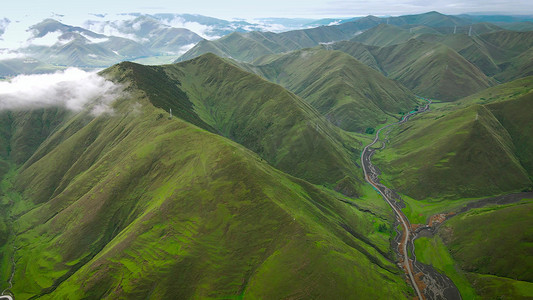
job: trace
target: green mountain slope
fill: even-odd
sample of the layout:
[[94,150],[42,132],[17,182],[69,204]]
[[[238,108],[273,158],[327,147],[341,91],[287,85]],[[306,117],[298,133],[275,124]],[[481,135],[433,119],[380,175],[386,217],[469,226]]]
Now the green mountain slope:
[[[178,83],[180,89],[184,91],[193,105],[195,113],[206,123],[222,135],[231,139],[254,151],[274,166],[284,171],[315,183],[326,184],[333,184],[346,177],[359,179],[360,173],[352,161],[358,157],[359,142],[345,139],[345,135],[337,128],[332,125],[303,100],[279,86],[247,72],[212,54],[206,54],[196,59],[179,64],[161,67],[172,80],[165,83],[174,86]],[[356,190],[358,184],[352,186]]]
[[530,244],[531,232],[523,228],[531,228],[533,201],[529,199],[514,204],[500,205],[493,205],[472,210],[454,217],[449,220],[440,228],[437,236],[430,238],[420,238],[415,241],[417,259],[426,263],[432,263],[448,274],[455,273],[465,287],[463,297],[467,296],[467,288],[475,291],[477,297],[470,292],[469,298],[482,299],[493,299],[501,297],[516,299],[527,299],[533,297],[533,289],[531,260],[527,259],[532,249]]
[[445,15],[435,11],[425,13],[412,15],[406,15],[397,17],[393,17],[389,18],[389,24],[398,25],[403,25],[414,24],[423,25],[431,27],[448,27],[457,25],[457,26],[469,24],[470,22],[462,18],[455,16]]
[[410,30],[406,30],[397,26],[385,24],[381,24],[375,27],[374,27],[351,39],[351,41],[358,42],[368,45],[375,46],[381,46],[379,47],[394,45],[403,43],[412,38],[416,38],[417,34],[412,33]]
[[475,66],[470,63],[452,49],[441,44],[428,43],[415,39],[411,39],[404,43],[381,48],[348,41],[338,43],[331,45],[332,49],[343,51],[368,64],[374,68],[383,72],[390,78],[397,80],[417,94],[421,96],[448,101],[456,100],[484,89],[492,85],[492,81]]
[[177,62],[185,61],[196,57],[206,53],[213,53],[219,56],[232,58],[244,62],[250,62],[264,55],[279,53],[317,46],[321,43],[327,43],[349,39],[361,31],[377,25],[384,21],[374,17],[367,17],[338,25],[326,26],[322,26],[314,28],[277,33],[252,31],[254,32],[241,33],[235,32],[214,41],[202,41],[179,58]]
[[475,65],[488,76],[492,76],[501,81],[508,81],[522,77],[529,76],[531,72],[531,48],[533,44],[533,32],[517,32],[506,30],[489,23],[481,23],[472,25],[453,27],[441,27],[433,29],[433,31],[418,29],[414,27],[409,28],[383,24],[370,29],[352,39],[353,41],[372,46],[388,46],[404,43],[413,38],[426,42],[443,44],[453,49],[471,63]]
[[[513,79],[525,76],[520,71],[510,67],[509,62],[529,49],[533,44],[533,32],[516,32],[505,30],[500,31],[481,34],[475,33],[471,36],[464,34],[451,34],[442,36],[430,35],[423,35],[419,37],[421,40],[442,43],[452,48],[468,60],[477,66],[488,75],[496,75],[495,77],[500,80],[508,78]],[[497,74],[505,72],[513,74],[501,77]]]
[[[532,170],[531,134],[532,122],[529,114],[533,101],[531,89],[526,87],[531,85],[531,78],[528,84],[524,83],[526,79],[505,85],[495,87],[460,102],[456,105],[446,106],[414,120],[411,125],[405,125],[392,134],[390,148],[377,155],[380,166],[393,186],[402,192],[416,199],[439,198],[479,197],[529,189],[532,185]],[[488,95],[493,95],[494,99],[490,99]],[[487,103],[482,105],[476,103]]]
[[255,70],[266,78],[283,86],[305,99],[332,123],[341,128],[350,131],[363,132],[368,128],[372,128],[385,121],[392,115],[412,110],[417,104],[414,95],[408,90],[396,82],[387,78],[378,72],[366,66],[350,56],[339,51],[329,51],[315,48],[301,50],[282,55],[266,56],[254,62]]
[[[386,222],[372,214],[357,210],[349,200],[274,169],[254,153],[238,144],[179,119],[159,118],[164,111],[152,105],[153,99],[141,88],[139,76],[153,74],[131,72],[132,64],[121,64],[105,72],[123,83],[131,83],[123,97],[114,104],[114,114],[93,118],[83,112],[71,118],[52,133],[18,172],[13,183],[18,194],[9,208],[16,236],[11,236],[1,253],[9,253],[10,242],[15,242],[17,266],[12,289],[18,300],[40,295],[44,298],[217,298],[240,297],[252,298],[323,297],[346,298],[353,297],[387,299],[393,294],[404,299],[412,295],[389,253],[389,233],[380,233],[377,226]],[[251,106],[239,93],[247,84],[255,83],[256,93],[270,91],[276,86],[222,62],[219,58],[207,55],[187,63],[161,68],[169,76],[184,76],[178,84],[191,95],[192,103],[218,101],[214,92],[205,98],[191,92],[198,84],[226,96],[231,89],[234,97]],[[303,102],[278,87],[274,94],[266,93],[265,100],[275,95],[295,120],[305,120]],[[226,87],[219,75],[240,76],[242,86]],[[231,118],[217,119],[213,127],[231,131]],[[286,123],[281,122],[289,138],[298,140]],[[275,104],[255,97],[266,109]],[[256,111],[253,116],[260,120],[264,112]],[[212,105],[222,113],[225,105]],[[9,275],[2,272],[2,283]],[[312,140],[321,144],[319,135]],[[228,107],[238,102],[228,100]],[[261,82],[265,90],[256,89]]]

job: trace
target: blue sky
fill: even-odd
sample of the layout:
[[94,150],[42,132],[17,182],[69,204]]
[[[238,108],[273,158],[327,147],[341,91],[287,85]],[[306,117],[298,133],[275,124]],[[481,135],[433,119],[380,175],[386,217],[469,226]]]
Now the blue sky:
[[73,0],[56,0],[36,1],[21,0],[17,1],[4,1],[0,15],[14,18],[29,14],[33,17],[48,16],[54,13],[83,17],[90,13],[111,13],[132,12],[153,13],[160,12],[183,13],[192,13],[228,19],[235,18],[284,17],[308,17],[312,18],[333,17],[348,17],[372,14],[377,15],[397,15],[426,12],[433,10],[449,14],[458,14],[468,12],[499,12],[509,14],[533,14],[533,5],[531,0],[472,0],[466,1],[444,0],[310,0],[303,1],[299,0],[264,0],[260,1],[244,0],[230,0],[226,1],[212,0],[127,0],[87,0],[81,1]]

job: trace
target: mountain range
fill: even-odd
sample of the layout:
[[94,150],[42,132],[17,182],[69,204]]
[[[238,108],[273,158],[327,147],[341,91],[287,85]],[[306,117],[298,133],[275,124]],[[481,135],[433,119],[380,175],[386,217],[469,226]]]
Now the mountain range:
[[[0,61],[1,74],[61,72],[68,67],[108,67],[96,74],[98,85],[114,86],[104,95],[86,92],[90,99],[74,109],[67,101],[77,98],[65,79],[53,93],[25,102],[32,93],[11,91],[20,78],[30,77],[45,82],[45,77],[24,76],[0,81],[0,214],[0,290],[22,299],[141,299],[198,298],[240,299],[321,298],[344,299],[412,299],[417,293],[402,265],[403,257],[416,257],[415,281],[425,296],[435,294],[426,266],[450,282],[464,299],[533,298],[532,234],[533,194],[533,77],[531,63],[533,40],[525,18],[511,18],[515,31],[486,17],[453,16],[431,13],[385,18],[371,16],[348,19],[266,19],[260,25],[241,20],[227,21],[195,15],[131,15],[119,22],[105,19],[78,27],[48,19],[31,27],[32,41],[53,40],[51,46],[33,44],[19,50],[31,56]],[[402,211],[415,238],[409,241],[406,254],[396,250],[404,241],[395,210]],[[172,26],[189,22],[202,23],[221,38],[209,40],[189,30]],[[369,150],[377,182],[392,189],[389,194],[377,189],[362,168]],[[148,65],[122,60],[146,59],[168,55],[175,64]],[[275,33],[257,30],[276,23],[305,28]],[[168,54],[190,48],[182,57]],[[73,89],[82,89],[90,83],[81,81]]]

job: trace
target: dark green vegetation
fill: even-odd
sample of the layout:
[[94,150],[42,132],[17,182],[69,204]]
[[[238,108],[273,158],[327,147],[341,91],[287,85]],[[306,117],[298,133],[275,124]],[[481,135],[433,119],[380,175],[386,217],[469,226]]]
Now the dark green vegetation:
[[324,26],[309,29],[297,30],[279,33],[261,32],[233,33],[213,41],[203,40],[177,60],[184,61],[198,56],[210,52],[223,57],[227,57],[246,62],[250,62],[264,55],[286,52],[316,46],[321,43],[327,43],[350,39],[363,31],[384,23],[388,23],[403,26],[418,26],[423,24],[426,28],[469,24],[469,22],[453,16],[448,16],[435,12],[429,13],[388,18],[380,18],[372,16],[345,21],[338,25]]
[[354,42],[346,41],[333,44],[330,48],[348,53],[357,59],[375,69],[382,72],[389,77],[397,80],[421,96],[450,101],[458,99],[491,86],[493,82],[475,66],[470,63],[452,49],[442,44],[428,43],[415,39],[411,39],[404,43],[386,47],[369,46]]
[[[352,161],[359,155],[346,148],[359,143],[331,125],[303,100],[280,87],[238,68],[211,54],[185,63],[157,68],[124,63],[105,70],[104,75],[126,85],[124,96],[114,103],[114,114],[94,118],[84,112],[69,116],[56,110],[3,114],[2,145],[17,145],[23,152],[4,150],[4,158],[11,159],[15,153],[23,153],[17,172],[11,171],[4,180],[2,203],[11,220],[2,223],[2,232],[14,231],[2,245],[2,289],[9,276],[8,264],[12,242],[17,248],[13,291],[18,300],[40,295],[44,298],[275,298],[298,297],[370,298],[411,297],[410,289],[402,278],[389,249],[391,215],[379,204],[350,198],[277,170],[273,166],[318,183],[341,183],[358,189],[360,179]],[[42,132],[23,139],[11,134],[34,119],[41,120]],[[190,119],[159,117],[170,103],[178,116]],[[357,207],[375,207],[373,213]]]
[[374,17],[367,17],[338,25],[328,26],[324,26],[308,29],[291,31],[280,33],[263,32],[233,33],[217,40],[211,41],[204,40],[198,44],[178,59],[178,61],[184,61],[206,53],[213,53],[219,56],[232,58],[244,62],[250,62],[262,56],[269,54],[273,54],[296,50],[316,46],[322,43],[344,40],[352,38],[358,32],[372,27],[384,21]]
[[447,105],[419,117],[392,132],[390,146],[376,157],[387,178],[394,188],[416,199],[435,198],[443,198],[456,199],[462,197],[478,197],[530,189],[532,185],[533,170],[531,162],[533,155],[531,143],[533,125],[531,115],[533,102],[532,77],[523,79],[495,87],[463,100],[457,105]]
[[312,48],[293,52],[283,55],[266,56],[254,62],[253,70],[268,79],[285,87],[303,98],[335,125],[348,131],[363,132],[368,128],[384,123],[394,115],[412,110],[417,104],[415,96],[407,89],[400,84],[387,78],[378,72],[366,66],[348,55],[338,51],[328,51],[318,48]]
[[533,223],[533,200],[525,200],[514,204],[478,208],[452,218],[444,226],[439,229],[439,234],[432,238],[421,238],[415,242],[417,257],[420,261],[430,263],[450,276],[461,289],[463,297],[471,299],[476,296],[480,299],[499,299],[503,297],[513,299],[533,297],[533,267],[531,257],[533,247],[531,242]]
[[[533,169],[533,78],[527,77],[489,88],[497,83],[530,74],[531,39],[529,33],[510,32],[491,24],[476,24],[471,38],[464,32],[470,28],[468,20],[434,13],[385,19],[369,17],[346,21],[341,24],[279,34],[254,32],[234,33],[219,40],[201,42],[183,59],[211,51],[220,56],[205,54],[174,65],[148,66],[123,62],[100,73],[125,87],[121,97],[114,104],[114,113],[95,117],[85,112],[74,113],[55,108],[0,113],[0,290],[6,289],[13,257],[16,263],[12,290],[18,299],[184,298],[261,299],[301,298],[368,299],[411,298],[414,294],[396,264],[389,242],[394,233],[390,208],[361,177],[360,151],[378,129],[421,104],[413,94],[438,98],[430,110],[391,131],[389,147],[375,155],[385,184],[400,192],[406,204],[405,213],[412,223],[424,223],[431,214],[457,210],[476,198],[532,189]],[[417,258],[434,266],[455,281],[465,299],[503,295],[515,298],[531,296],[531,199],[516,204],[475,209],[452,218],[435,237],[416,240]],[[43,34],[62,29],[71,61],[88,64],[85,48],[116,41],[90,42],[105,36],[93,36],[81,29],[50,22],[41,25]],[[177,31],[161,30],[151,18],[140,18],[138,33],[156,33],[150,43],[162,49]],[[135,51],[153,46],[123,43],[124,49]],[[178,47],[177,41],[163,51]]]
[[421,30],[420,27],[404,28],[396,26],[383,24],[373,28],[354,38],[353,40],[370,46],[387,46],[404,43],[411,39],[432,43],[443,44],[454,50],[458,54],[481,70],[486,76],[491,76],[500,81],[508,81],[527,76],[532,75],[532,60],[533,31],[519,32],[504,29],[492,24],[481,23],[470,26],[455,28],[457,34],[453,34],[453,27],[451,32],[436,28],[432,32],[428,30]]
[[318,184],[334,185],[345,177],[352,178],[349,182],[358,182],[350,188],[357,194],[361,182],[360,173],[351,160],[358,158],[361,143],[330,124],[310,106],[290,92],[255,75],[241,70],[230,63],[212,54],[208,54],[181,64],[158,67],[149,67],[128,63],[119,64],[106,72],[118,72],[122,76],[135,78],[134,84],[143,90],[155,105],[162,108],[171,107],[176,115],[210,131],[218,133],[241,144],[257,153],[276,168]]

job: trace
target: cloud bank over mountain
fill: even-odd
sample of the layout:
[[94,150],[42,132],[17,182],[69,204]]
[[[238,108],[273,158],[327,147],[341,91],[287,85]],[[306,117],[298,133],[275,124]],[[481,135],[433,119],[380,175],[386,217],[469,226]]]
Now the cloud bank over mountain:
[[104,113],[112,113],[111,103],[118,97],[122,91],[121,86],[117,85],[93,72],[86,72],[82,70],[74,68],[70,68],[66,70],[52,74],[34,75],[20,75],[8,81],[0,82],[0,111],[51,107],[60,106],[72,111],[81,111],[87,109],[94,115],[100,115]]

